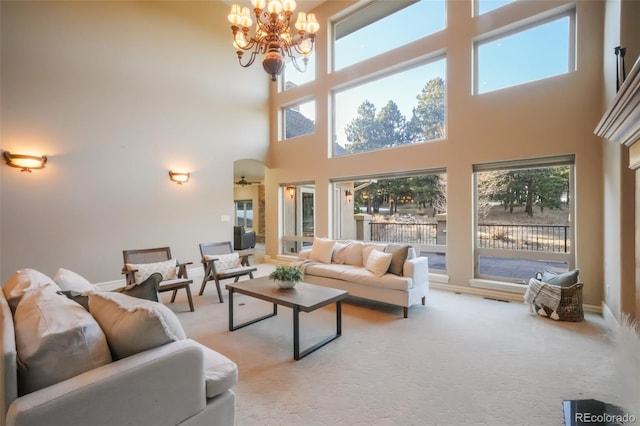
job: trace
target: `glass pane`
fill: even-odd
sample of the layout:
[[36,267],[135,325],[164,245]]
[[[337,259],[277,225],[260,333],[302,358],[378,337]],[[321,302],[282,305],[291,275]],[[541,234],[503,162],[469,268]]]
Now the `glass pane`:
[[445,122],[446,108],[445,59],[442,59],[346,90],[334,93],[334,119],[335,131],[333,152],[334,156],[380,149],[444,138],[446,134]]
[[315,101],[308,102],[286,107],[284,110],[284,139],[288,139],[303,135],[315,133],[315,119],[316,115],[315,110]]
[[517,0],[477,0],[478,6],[478,13],[481,14],[485,13],[503,6],[513,2]]
[[374,2],[348,18],[335,24],[334,31],[335,36],[334,49],[334,70],[338,70],[392,49],[396,48],[445,28],[445,0],[397,1]]
[[570,17],[566,16],[551,22],[498,39],[477,45],[478,63],[478,82],[477,93],[483,93],[570,72],[569,71],[569,39]]
[[[308,58],[308,62],[306,70],[302,72],[296,69],[294,65],[290,62],[287,62],[283,75],[283,90],[287,90],[293,87],[296,87],[315,80],[315,48],[314,51]],[[302,58],[297,59],[299,66],[304,70],[304,64]]]
[[554,257],[565,256],[572,252],[570,186],[571,166],[554,166],[550,167],[522,168],[476,172],[477,210],[476,245],[477,249],[489,249],[494,252],[499,251],[502,255],[478,256],[478,272],[479,276],[502,277],[518,282],[534,277],[536,272],[547,269],[559,272],[567,271],[569,266],[566,260],[553,260]]
[[282,254],[293,254],[297,253],[304,247],[311,243],[303,241],[301,237],[313,237],[315,232],[314,201],[315,187],[312,183],[302,185],[290,185],[281,187],[282,195],[282,227],[283,231],[282,250]]

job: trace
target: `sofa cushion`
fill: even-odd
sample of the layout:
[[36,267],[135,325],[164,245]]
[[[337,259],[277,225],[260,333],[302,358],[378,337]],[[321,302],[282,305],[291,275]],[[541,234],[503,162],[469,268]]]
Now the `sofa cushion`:
[[16,271],[3,285],[3,292],[14,315],[17,306],[23,296],[26,292],[46,286],[50,286],[56,290],[60,290],[59,286],[50,278],[44,274],[34,269],[27,268]]
[[385,274],[389,268],[393,255],[390,253],[385,253],[381,251],[374,249],[369,253],[365,267],[368,271],[372,272],[376,277],[380,277]]
[[234,253],[213,255],[204,255],[205,260],[217,259],[214,262],[216,272],[220,272],[239,267],[241,266],[240,261],[239,253],[235,252]]
[[112,360],[105,336],[97,322],[84,308],[62,295],[56,293],[55,289],[50,286],[45,287],[27,292],[17,307],[14,318],[17,353],[18,357],[18,388],[20,396],[62,381],[111,362]]
[[176,315],[167,307],[160,303],[132,297],[125,294],[110,292],[97,292],[89,294],[89,307],[90,311],[102,328],[105,334],[114,359],[120,359],[174,341],[185,339],[186,335]]
[[204,355],[204,365],[206,381],[206,398],[212,398],[224,392],[234,386],[238,380],[238,372],[237,365],[227,357],[205,346],[201,345]]
[[342,280],[348,281],[369,286],[406,291],[413,287],[413,280],[409,277],[400,277],[393,274],[385,274],[381,277],[377,277],[371,272],[364,268],[354,268],[352,269],[344,270],[341,275]]
[[408,257],[408,253],[411,246],[407,244],[396,244],[390,243],[385,248],[385,253],[392,253],[392,258],[389,267],[388,272],[399,276],[403,276],[403,270],[404,264]]
[[172,259],[160,262],[137,264],[128,263],[124,265],[128,271],[136,271],[134,274],[135,282],[141,282],[148,278],[152,273],[157,272],[161,273],[163,277],[163,280],[168,280],[177,278],[176,267],[176,261]]
[[365,243],[362,249],[362,265],[366,266],[368,258],[370,254],[373,250],[377,250],[383,253],[386,246],[386,244],[370,243]]
[[310,259],[327,264],[331,262],[332,257],[333,249],[335,245],[335,241],[330,239],[320,238],[315,237],[313,243],[311,251]]
[[352,269],[359,269],[363,267],[359,267],[351,265],[335,264],[324,264],[317,262],[319,263],[314,263],[306,264],[304,268],[304,274],[307,275],[318,276],[336,279],[341,279],[343,272]]
[[145,280],[139,283],[137,283],[113,290],[115,292],[121,293],[132,297],[158,302],[160,301],[158,295],[159,285],[163,278],[160,273],[153,273]]
[[347,243],[336,242],[334,246],[332,254],[331,263],[338,264],[344,264],[346,260],[346,255],[349,244]]
[[92,284],[85,278],[74,272],[64,268],[59,268],[54,277],[53,280],[60,288],[63,292],[70,291],[79,294],[91,291],[99,291],[98,287]]
[[346,251],[345,255],[345,259],[344,263],[348,265],[359,266],[363,266],[363,256],[362,252],[364,245],[362,242],[358,242],[354,241],[354,242],[349,243],[345,250]]

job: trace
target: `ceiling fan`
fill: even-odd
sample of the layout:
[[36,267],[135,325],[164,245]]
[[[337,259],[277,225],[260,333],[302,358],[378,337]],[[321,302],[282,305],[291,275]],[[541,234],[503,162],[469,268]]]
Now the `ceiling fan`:
[[261,182],[255,182],[247,181],[245,178],[245,176],[241,176],[241,178],[239,181],[235,181],[234,183],[241,186],[253,185],[254,184],[258,184]]

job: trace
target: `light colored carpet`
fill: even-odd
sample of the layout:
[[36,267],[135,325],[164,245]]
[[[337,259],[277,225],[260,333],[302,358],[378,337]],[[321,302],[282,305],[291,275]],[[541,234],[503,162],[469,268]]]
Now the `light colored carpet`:
[[[530,314],[525,304],[489,300],[478,297],[431,290],[426,306],[413,306],[407,319],[402,318],[402,308],[348,299],[343,305],[343,336],[299,361],[293,361],[291,309],[280,307],[277,316],[233,332],[228,331],[228,293],[224,290],[224,305],[218,302],[214,283],[210,282],[203,296],[197,296],[200,280],[194,276],[195,313],[187,312],[183,297],[170,306],[178,315],[190,337],[222,353],[238,364],[240,378],[235,390],[237,397],[236,425],[564,425],[562,400],[596,398],[617,404],[612,382],[612,347],[607,337],[603,318],[588,313],[582,323],[557,322]],[[310,314],[301,314],[302,348],[335,331],[335,309],[332,305]],[[271,312],[271,305],[242,295],[234,297],[238,322]],[[274,265],[260,264],[257,276],[267,275]]]

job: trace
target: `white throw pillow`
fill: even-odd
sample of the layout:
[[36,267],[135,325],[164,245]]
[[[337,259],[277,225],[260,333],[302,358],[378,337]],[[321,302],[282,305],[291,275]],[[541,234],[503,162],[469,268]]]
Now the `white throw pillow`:
[[132,297],[121,293],[109,292],[97,292],[89,294],[89,310],[100,326],[105,334],[114,359],[121,359],[134,354],[175,341],[185,339],[186,335],[176,315],[167,307],[160,303]]
[[238,253],[229,253],[231,254],[209,255],[204,255],[205,260],[218,259],[213,263],[215,264],[216,272],[221,272],[230,269],[240,267],[240,259]]
[[16,308],[21,299],[26,292],[47,286],[51,286],[56,290],[60,290],[59,286],[49,277],[42,273],[32,268],[24,268],[16,272],[7,280],[3,286],[3,292],[13,313],[15,313]]
[[314,238],[310,256],[310,259],[315,260],[319,262],[327,264],[331,263],[331,261],[334,245],[335,247],[335,240],[320,238]]
[[362,265],[366,266],[369,255],[373,250],[377,250],[383,252],[385,251],[386,244],[367,243],[363,246],[362,253]]
[[374,249],[369,254],[365,268],[366,269],[371,272],[378,277],[383,276],[387,271],[391,262],[392,258],[392,253],[385,253]]
[[125,266],[128,271],[137,270],[134,274],[135,282],[139,283],[145,280],[152,274],[156,272],[161,273],[163,277],[163,280],[177,279],[176,266],[176,261],[172,259],[165,261],[161,262],[138,264],[127,263]]
[[62,291],[70,291],[82,294],[91,291],[99,291],[98,287],[90,283],[87,279],[72,271],[60,267],[53,279],[56,284],[60,287]]
[[18,387],[20,396],[62,381],[111,362],[111,356],[105,335],[96,321],[82,306],[60,294],[51,285],[26,293],[17,307],[14,318],[16,343],[18,362]]

